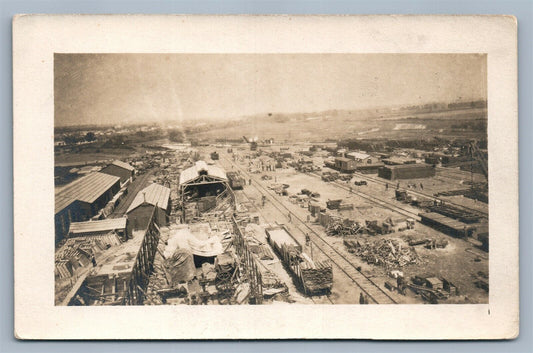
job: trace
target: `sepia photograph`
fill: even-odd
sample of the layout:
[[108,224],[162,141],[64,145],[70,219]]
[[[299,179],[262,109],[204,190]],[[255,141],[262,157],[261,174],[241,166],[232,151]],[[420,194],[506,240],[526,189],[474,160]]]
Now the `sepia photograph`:
[[[15,336],[25,339],[478,339],[515,338],[518,334],[518,213],[516,20],[508,16],[113,16],[20,15],[13,21],[15,290]],[[134,28],[140,36],[126,37]]]
[[54,67],[55,305],[231,305],[291,303],[300,304],[437,304],[488,303],[489,284],[488,175],[487,162],[487,60],[484,54],[55,54]]

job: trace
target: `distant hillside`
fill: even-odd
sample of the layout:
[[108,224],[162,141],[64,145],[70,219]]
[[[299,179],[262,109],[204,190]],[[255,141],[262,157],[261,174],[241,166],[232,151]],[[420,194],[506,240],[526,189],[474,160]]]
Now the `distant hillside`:
[[271,138],[278,140],[321,141],[327,138],[337,139],[342,138],[410,138],[420,136],[432,136],[439,135],[473,137],[486,135],[486,129],[487,111],[485,107],[478,107],[482,103],[477,103],[466,109],[463,105],[450,107],[440,105],[400,108],[394,108],[367,110],[333,110],[322,112],[292,114],[270,113],[262,116],[258,115],[244,118],[228,123],[220,124],[212,123],[188,132],[196,138],[211,141],[215,139],[237,139],[244,135],[248,137],[257,137],[261,140]]

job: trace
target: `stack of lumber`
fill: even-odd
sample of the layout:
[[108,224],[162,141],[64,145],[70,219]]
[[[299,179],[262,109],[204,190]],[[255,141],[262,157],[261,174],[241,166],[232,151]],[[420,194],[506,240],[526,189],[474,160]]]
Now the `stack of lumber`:
[[[276,274],[265,268],[264,267],[261,271],[262,284],[264,292],[275,294],[286,291],[288,291],[288,287],[280,279]],[[274,291],[274,289],[281,289],[281,291]],[[271,289],[271,291],[267,290]]]
[[247,245],[249,250],[256,255],[257,255],[260,260],[274,260],[274,255],[271,250],[269,246],[264,243],[256,238],[254,231],[250,231],[250,228],[246,227],[247,231],[245,237],[245,241]]
[[350,222],[342,221],[339,219],[332,219],[326,227],[326,234],[330,236],[348,236],[360,234],[366,229],[358,222],[348,221]]
[[341,203],[338,208],[339,211],[346,210],[353,210],[354,208],[354,204]]
[[305,260],[300,263],[301,277],[307,292],[311,293],[323,291],[331,289],[333,282],[333,277],[331,264],[326,261],[315,261],[311,259],[303,252],[301,257]]
[[332,210],[335,209],[339,209],[340,206],[342,202],[342,199],[339,199],[335,200],[327,200],[326,203],[327,208]]

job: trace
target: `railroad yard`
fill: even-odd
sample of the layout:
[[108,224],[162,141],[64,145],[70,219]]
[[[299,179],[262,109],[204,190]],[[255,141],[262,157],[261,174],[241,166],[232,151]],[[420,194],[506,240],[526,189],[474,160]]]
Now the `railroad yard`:
[[[257,143],[245,138],[239,143],[174,144],[170,141],[146,148],[146,153],[130,154],[115,162],[84,163],[92,169],[89,173],[72,177],[72,183],[96,193],[96,186],[83,185],[88,176],[99,174],[101,193],[93,195],[74,195],[70,184],[56,187],[56,305],[270,304],[277,303],[321,304],[447,304],[488,302],[488,206],[483,189],[487,176],[472,168],[487,162],[482,158],[478,161],[472,153],[463,168],[430,159],[437,153],[399,149],[387,155],[345,149],[326,143]],[[85,202],[90,205],[91,214],[83,214]],[[398,154],[407,162],[393,160]],[[374,170],[365,167],[379,165]]]

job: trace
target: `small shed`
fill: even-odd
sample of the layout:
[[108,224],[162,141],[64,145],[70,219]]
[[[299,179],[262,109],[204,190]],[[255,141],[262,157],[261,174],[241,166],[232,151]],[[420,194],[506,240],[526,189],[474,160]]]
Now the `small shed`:
[[343,157],[336,157],[335,160],[335,168],[340,171],[343,172],[353,172],[356,168],[356,163],[354,160]]
[[133,226],[134,229],[143,229],[147,227],[155,206],[155,220],[158,226],[164,226],[168,225],[171,208],[170,189],[164,186],[154,183],[139,192],[129,207],[126,213]]
[[120,182],[122,186],[129,181],[132,181],[135,171],[134,167],[133,167],[127,163],[123,162],[119,160],[116,160],[101,170],[101,172],[111,175],[120,177]]

